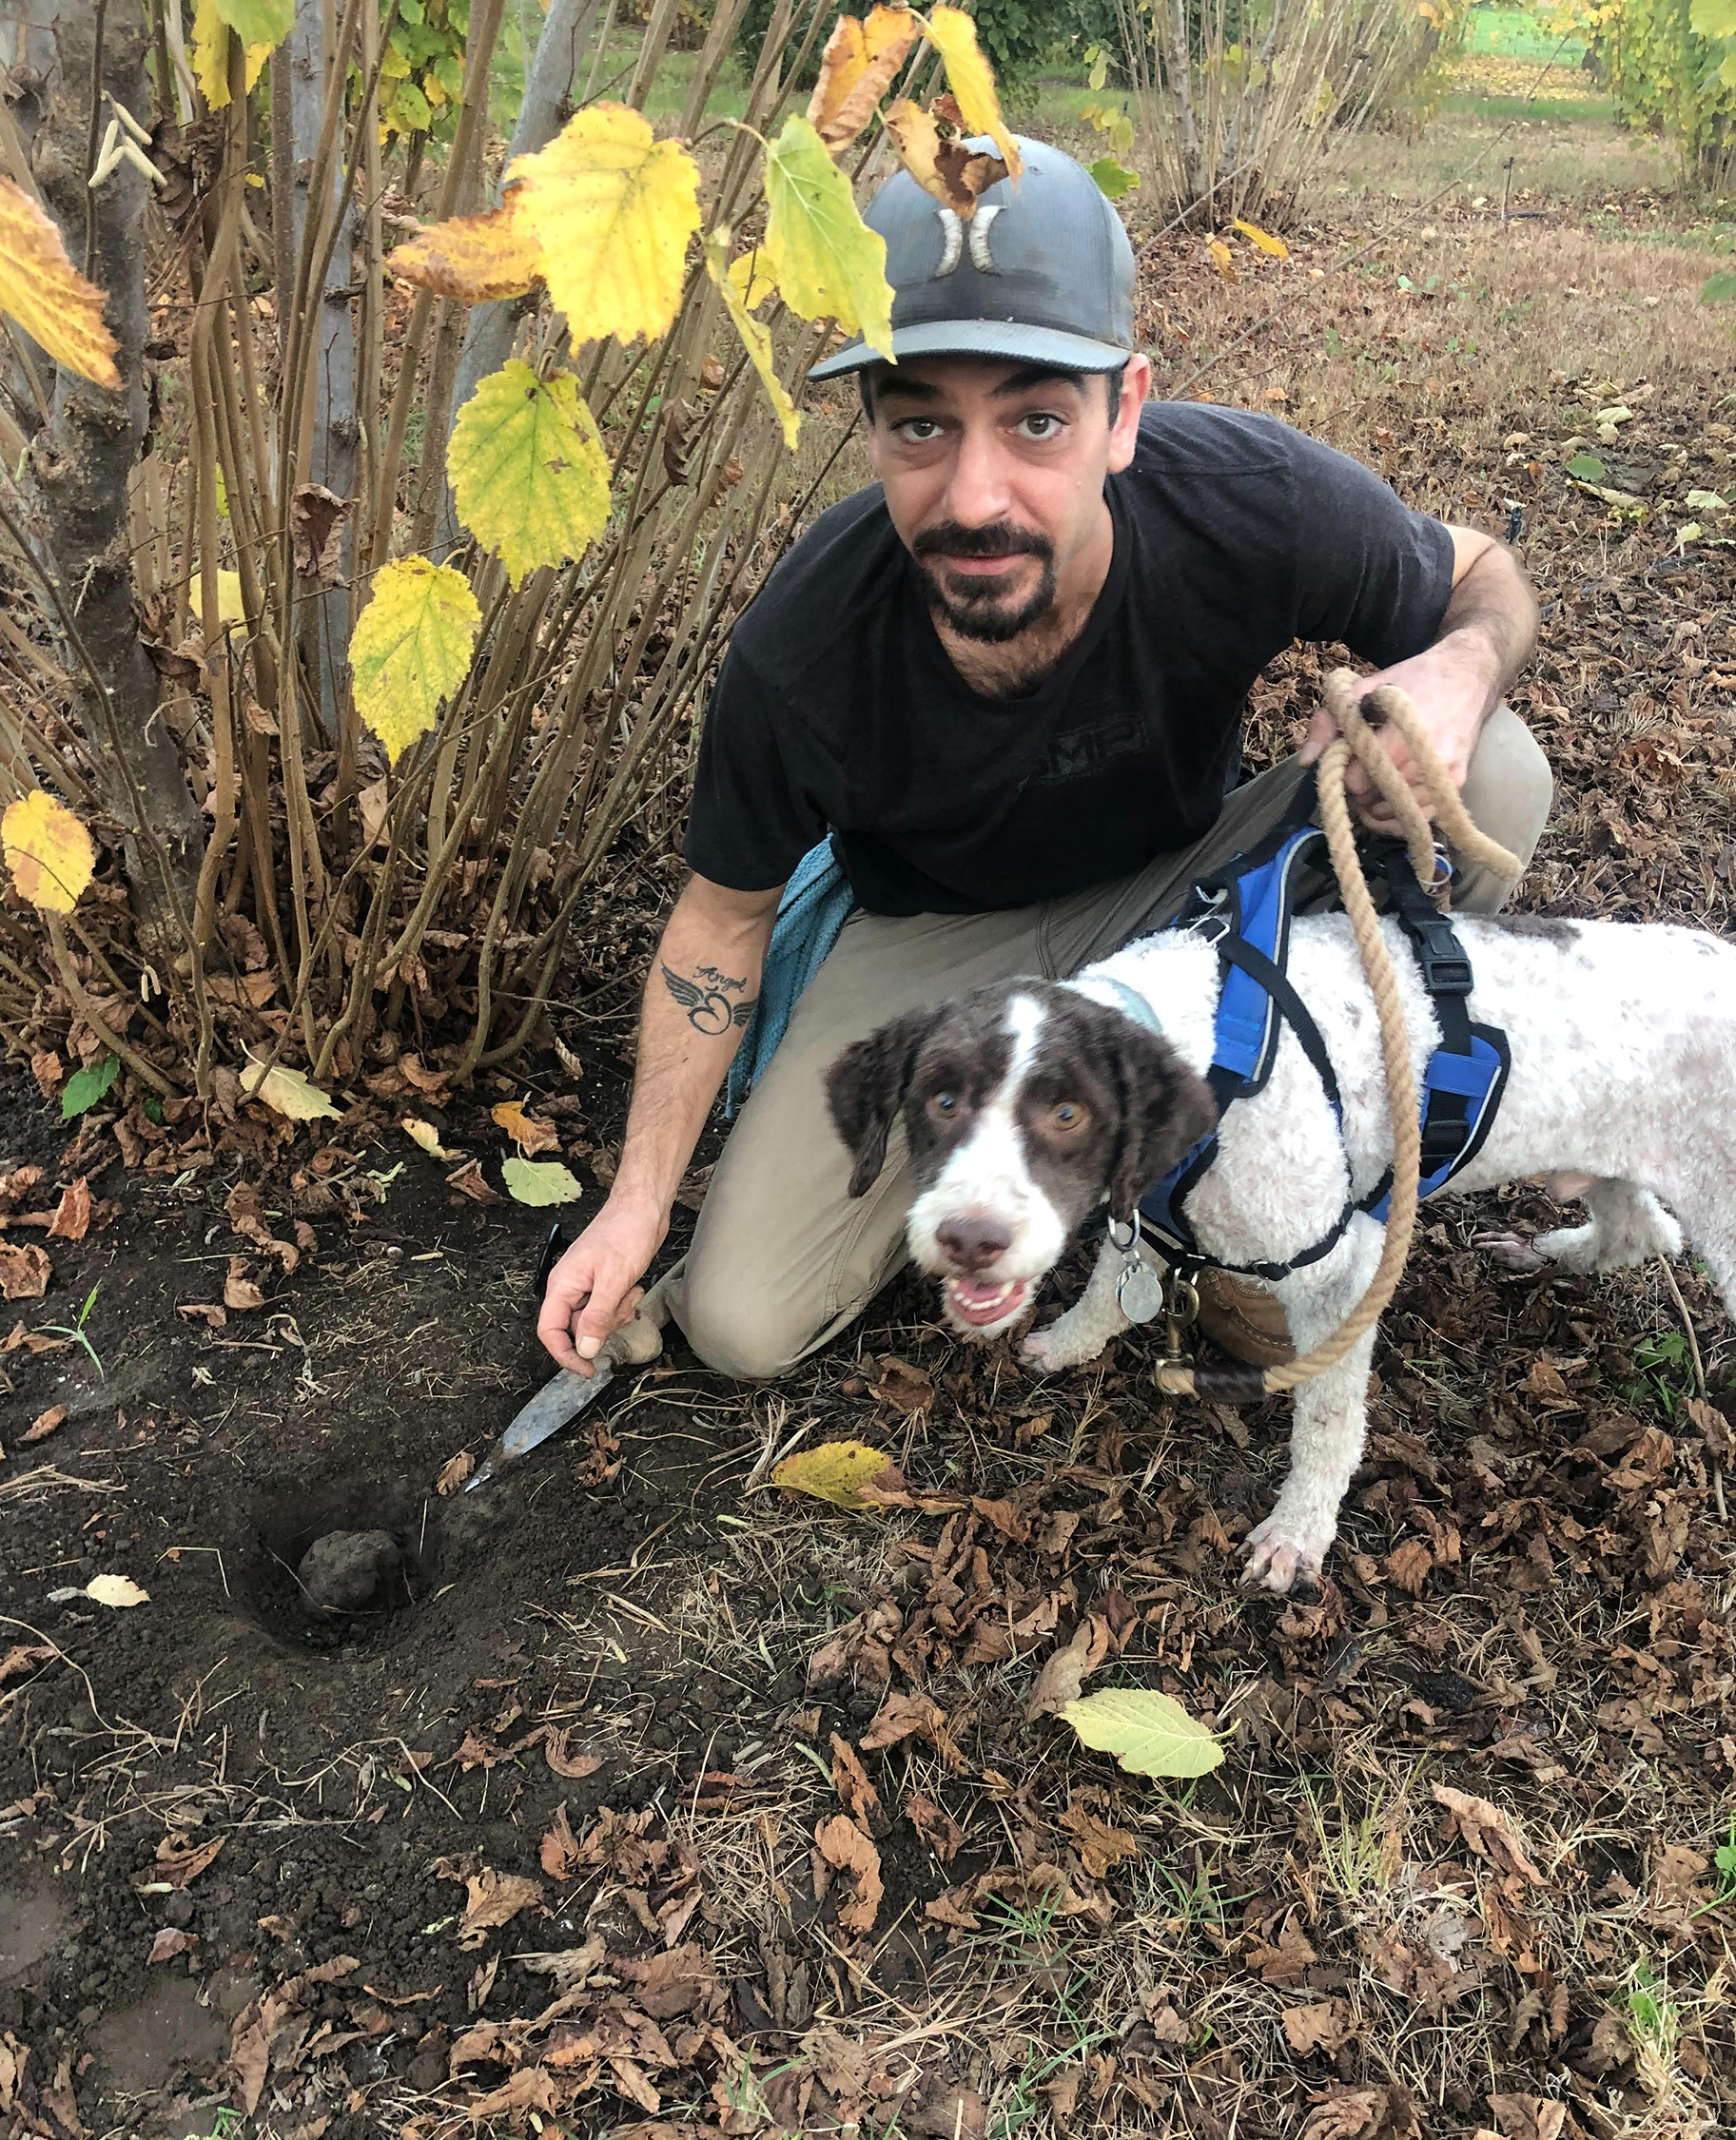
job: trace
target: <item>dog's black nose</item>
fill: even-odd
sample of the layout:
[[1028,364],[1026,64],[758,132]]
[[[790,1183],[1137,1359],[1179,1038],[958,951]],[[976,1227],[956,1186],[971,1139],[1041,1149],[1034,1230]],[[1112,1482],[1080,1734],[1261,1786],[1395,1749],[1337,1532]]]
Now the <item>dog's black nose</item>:
[[976,1273],[993,1263],[1008,1250],[1011,1235],[1001,1223],[992,1219],[958,1216],[946,1219],[937,1228],[936,1238],[941,1249],[949,1263],[962,1273]]

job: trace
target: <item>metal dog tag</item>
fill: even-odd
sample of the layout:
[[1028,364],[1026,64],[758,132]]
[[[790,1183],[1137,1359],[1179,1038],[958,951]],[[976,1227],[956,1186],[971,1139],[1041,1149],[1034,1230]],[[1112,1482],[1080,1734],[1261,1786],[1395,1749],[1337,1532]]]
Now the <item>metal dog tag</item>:
[[1163,1282],[1158,1274],[1136,1255],[1124,1265],[1118,1278],[1118,1302],[1124,1316],[1133,1324],[1145,1324],[1155,1319],[1162,1310],[1164,1302]]

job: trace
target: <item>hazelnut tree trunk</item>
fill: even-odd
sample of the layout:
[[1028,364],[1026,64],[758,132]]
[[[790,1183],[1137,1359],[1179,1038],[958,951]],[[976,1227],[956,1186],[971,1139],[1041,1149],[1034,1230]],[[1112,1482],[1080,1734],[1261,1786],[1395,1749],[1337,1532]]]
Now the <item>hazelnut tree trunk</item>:
[[40,502],[36,529],[105,699],[82,661],[68,660],[83,695],[83,727],[93,747],[94,780],[122,848],[143,956],[164,980],[188,945],[185,930],[205,829],[166,723],[157,716],[158,678],[135,622],[127,536],[128,479],[147,435],[147,400],[141,364],[147,333],[145,225],[146,180],[126,160],[93,191],[88,185],[94,94],[106,122],[111,97],[138,116],[149,112],[145,66],[147,33],[142,0],[63,0],[52,27],[55,50],[46,80],[46,107],[30,146],[32,173],[73,262],[106,293],[106,320],[117,341],[118,394],[62,371],[55,377],[51,417],[30,445],[29,465]]

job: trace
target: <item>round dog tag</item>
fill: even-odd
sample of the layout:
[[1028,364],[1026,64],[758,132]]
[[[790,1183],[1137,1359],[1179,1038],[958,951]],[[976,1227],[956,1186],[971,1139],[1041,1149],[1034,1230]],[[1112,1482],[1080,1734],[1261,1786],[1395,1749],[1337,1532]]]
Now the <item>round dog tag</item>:
[[1147,1324],[1158,1316],[1163,1306],[1163,1284],[1158,1274],[1142,1261],[1135,1259],[1124,1266],[1118,1278],[1118,1301],[1122,1313],[1131,1323]]

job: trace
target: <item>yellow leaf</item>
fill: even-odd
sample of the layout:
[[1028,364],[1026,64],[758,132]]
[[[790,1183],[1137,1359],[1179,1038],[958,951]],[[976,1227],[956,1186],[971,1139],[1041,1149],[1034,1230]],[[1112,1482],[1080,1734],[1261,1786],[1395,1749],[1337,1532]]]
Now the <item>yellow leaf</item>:
[[1066,1702],[1059,1712],[1088,1747],[1114,1753],[1125,1770],[1160,1777],[1195,1778],[1209,1773],[1223,1761],[1223,1748],[1214,1734],[1167,1695],[1151,1690],[1111,1689]]
[[1290,257],[1289,248],[1283,240],[1242,219],[1239,218],[1233,220],[1233,226],[1248,238],[1260,252],[1277,259],[1286,260]]
[[574,342],[659,336],[671,325],[680,302],[688,240],[698,230],[697,166],[675,141],[655,142],[644,115],[621,105],[602,104],[579,111],[545,149],[515,160],[506,174],[521,194],[517,211],[541,246],[551,297],[567,317]]
[[[751,316],[737,288],[734,269],[742,264],[740,261],[726,268],[730,237],[727,227],[718,229],[705,243],[706,270],[716,286],[778,417],[787,449],[795,449],[801,419],[776,371],[771,338],[766,326]],[[757,252],[746,257],[751,263],[760,258]]]
[[1008,167],[1000,158],[970,149],[960,140],[943,129],[935,118],[909,99],[898,99],[888,107],[885,123],[907,171],[926,191],[966,222],[974,216],[979,194],[1008,176]]
[[783,1459],[770,1472],[770,1482],[788,1491],[804,1493],[853,1511],[860,1511],[874,1506],[861,1498],[860,1489],[894,1469],[886,1452],[853,1439],[824,1444]]
[[447,449],[447,468],[459,517],[484,546],[498,552],[515,587],[537,568],[578,556],[609,521],[611,469],[597,428],[572,375],[560,372],[542,381],[527,363],[515,359],[481,382],[458,415]]
[[149,1601],[149,1594],[130,1579],[121,1575],[103,1575],[95,1578],[87,1586],[84,1594],[93,1602],[116,1608],[133,1607]]
[[728,273],[731,285],[746,308],[752,312],[775,292],[776,285],[770,264],[761,249],[756,247],[731,263]]
[[42,910],[69,914],[92,875],[96,856],[88,829],[64,805],[42,789],[35,789],[14,800],[0,818],[0,842],[19,893]]
[[554,1124],[529,1118],[524,1114],[524,1102],[514,1100],[497,1103],[491,1110],[491,1119],[509,1134],[526,1157],[531,1157],[540,1152],[558,1148],[558,1133]]
[[839,18],[824,50],[818,80],[806,114],[828,148],[835,154],[852,141],[868,122],[915,40],[919,24],[908,9],[875,6],[866,23],[847,14]]
[[66,254],[58,228],[42,209],[10,180],[0,178],[0,309],[15,320],[57,363],[100,385],[118,390],[121,383],[113,360],[117,344],[103,320],[103,294],[73,268]]
[[291,1121],[341,1118],[341,1111],[301,1072],[280,1064],[269,1067],[250,1059],[239,1076],[242,1089]]
[[216,0],[222,17],[247,44],[262,44],[269,50],[288,35],[296,17],[296,0]]
[[1208,239],[1208,252],[1213,262],[1226,280],[1234,282],[1239,280],[1231,250],[1225,243],[1215,237]]
[[887,360],[891,361],[891,291],[885,275],[886,242],[862,222],[848,180],[834,164],[809,120],[792,113],[766,153],[766,182],[769,209],[764,249],[786,304],[808,320],[831,316],[848,333],[858,334]]
[[516,1153],[502,1163],[502,1178],[509,1193],[517,1202],[536,1207],[557,1205],[579,1201],[583,1193],[581,1185],[565,1165],[555,1162],[534,1162]]
[[408,745],[433,726],[439,704],[463,681],[481,619],[476,599],[464,577],[453,568],[434,565],[426,556],[414,555],[385,565],[375,576],[371,599],[357,622],[350,645],[356,709],[382,743],[394,764]]
[[238,571],[219,568],[216,573],[218,613],[220,622],[245,626],[247,621],[241,576]]
[[407,1117],[400,1121],[400,1127],[420,1148],[437,1160],[451,1161],[462,1157],[461,1152],[444,1147],[435,1125],[423,1119]]
[[1022,163],[1017,146],[1001,114],[992,68],[978,46],[975,24],[970,15],[951,6],[938,5],[930,9],[924,33],[942,54],[949,86],[969,134],[989,136],[1015,180],[1022,173]]
[[[196,0],[193,31],[192,68],[208,106],[214,110],[224,108],[230,101],[228,76],[228,40],[230,26],[218,0]],[[245,49],[245,87],[250,93],[273,48],[271,41],[248,44]]]
[[469,304],[516,297],[531,291],[545,277],[541,247],[519,213],[520,189],[517,185],[506,190],[501,207],[489,213],[454,219],[428,226],[393,250],[385,264],[391,273],[436,294]]

